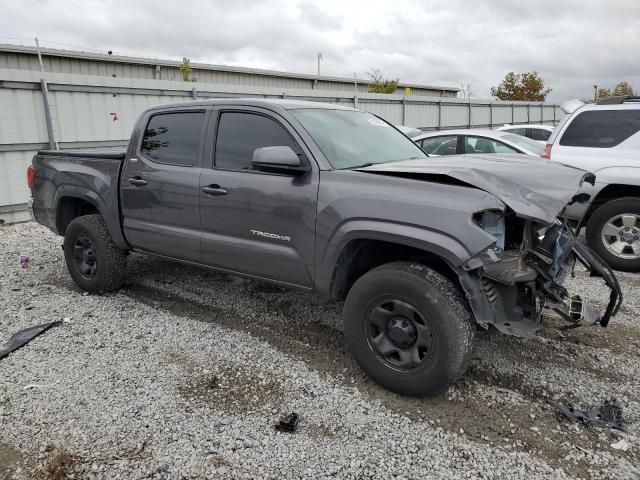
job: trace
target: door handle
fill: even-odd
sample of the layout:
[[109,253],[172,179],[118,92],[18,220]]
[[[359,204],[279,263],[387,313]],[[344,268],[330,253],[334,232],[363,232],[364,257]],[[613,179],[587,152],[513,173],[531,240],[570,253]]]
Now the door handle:
[[143,186],[147,184],[146,180],[139,176],[138,176],[133,177],[128,179],[128,183],[134,186],[138,187]]
[[211,196],[222,196],[227,194],[228,192],[227,190],[223,188],[216,184],[210,184],[212,185],[204,186],[200,189],[204,193]]

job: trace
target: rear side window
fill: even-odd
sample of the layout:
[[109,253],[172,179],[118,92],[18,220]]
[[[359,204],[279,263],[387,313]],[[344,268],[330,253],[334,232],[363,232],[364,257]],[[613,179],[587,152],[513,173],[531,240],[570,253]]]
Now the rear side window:
[[595,110],[581,113],[569,124],[560,141],[560,145],[567,146],[599,148],[609,148],[618,145],[640,130],[640,110]]
[[424,139],[421,146],[422,150],[426,153],[432,155],[455,155],[457,152],[457,136],[441,136],[437,137],[433,137]]
[[529,138],[530,138],[537,141],[547,141],[551,135],[552,132],[543,129],[537,128],[531,128]]
[[496,140],[483,137],[466,136],[464,144],[465,149],[464,154],[486,153],[518,153],[517,150],[503,143]]
[[233,112],[222,112],[220,119],[217,133],[215,155],[215,166],[222,169],[239,170],[252,170],[253,153],[256,149],[271,146],[290,146],[296,153],[300,150],[296,143],[282,126],[270,118],[257,114]]
[[514,128],[510,129],[504,129],[504,131],[508,131],[507,132],[519,135],[526,136],[526,128]]
[[193,166],[197,164],[202,128],[204,120],[204,112],[180,112],[154,115],[149,121],[145,130],[141,147],[141,152],[150,159],[159,163],[186,166]]

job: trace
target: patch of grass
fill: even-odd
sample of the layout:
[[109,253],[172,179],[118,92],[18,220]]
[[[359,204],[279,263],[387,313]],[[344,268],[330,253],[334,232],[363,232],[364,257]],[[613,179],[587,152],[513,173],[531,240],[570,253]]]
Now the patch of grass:
[[83,462],[82,457],[71,453],[62,447],[54,447],[50,453],[48,458],[36,477],[39,480],[64,480],[70,477],[79,463]]

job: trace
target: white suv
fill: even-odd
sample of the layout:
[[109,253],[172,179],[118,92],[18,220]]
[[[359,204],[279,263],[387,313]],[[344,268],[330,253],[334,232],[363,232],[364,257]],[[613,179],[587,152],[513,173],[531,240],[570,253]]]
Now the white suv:
[[640,271],[640,97],[613,97],[594,104],[567,102],[563,107],[568,114],[560,122],[549,139],[542,157],[557,162],[589,171],[597,175],[594,187],[585,183],[581,192],[590,195],[589,201],[581,204],[577,202],[567,208],[565,215],[578,223],[579,228],[586,224],[586,243],[617,270]]

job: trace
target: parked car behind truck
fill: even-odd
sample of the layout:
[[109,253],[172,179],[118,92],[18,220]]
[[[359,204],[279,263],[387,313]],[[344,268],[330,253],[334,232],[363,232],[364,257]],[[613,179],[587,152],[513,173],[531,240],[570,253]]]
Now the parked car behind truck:
[[565,212],[566,216],[581,225],[586,225],[586,238],[588,246],[595,251],[611,266],[619,270],[640,271],[640,97],[613,97],[594,104],[585,105],[578,101],[566,102],[571,108],[555,129],[548,141],[543,158],[596,173],[597,180],[594,185],[585,184],[581,192],[590,197],[586,202],[572,204]]
[[[508,156],[470,156],[461,161],[427,157],[413,142],[385,121],[369,113],[345,107],[311,102],[229,99],[191,102],[152,108],[143,113],[135,127],[126,152],[112,153],[49,151],[36,154],[29,173],[33,213],[38,221],[64,237],[64,252],[69,273],[80,288],[97,294],[120,287],[129,251],[141,252],[324,294],[344,303],[345,338],[350,350],[367,375],[386,388],[402,394],[419,395],[439,393],[463,374],[473,354],[477,324],[515,335],[527,335],[541,327],[543,307],[553,309],[572,325],[606,324],[620,306],[620,291],[612,271],[576,240],[569,226],[556,218],[584,182],[594,179],[580,169]],[[612,288],[611,303],[602,312],[562,287],[563,277],[577,260]]]

